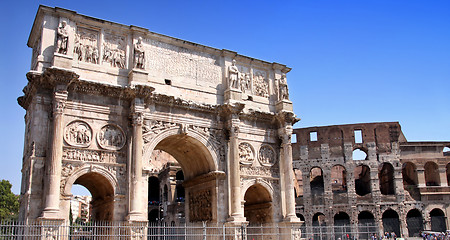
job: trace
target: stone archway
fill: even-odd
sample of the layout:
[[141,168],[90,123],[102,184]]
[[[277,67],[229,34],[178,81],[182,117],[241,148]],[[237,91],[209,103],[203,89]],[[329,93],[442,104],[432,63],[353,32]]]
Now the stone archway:
[[269,191],[264,187],[260,184],[255,184],[250,186],[245,193],[244,198],[245,203],[244,204],[244,215],[250,224],[260,224],[272,222],[273,215],[272,204],[272,198]]
[[88,189],[92,196],[91,206],[92,208],[91,217],[91,221],[112,221],[114,213],[114,189],[110,182],[104,176],[99,173],[95,172],[90,172],[84,174],[80,176],[75,180],[74,184],[78,184],[83,186]]
[[[166,130],[154,138],[152,142],[145,146],[146,152],[143,159],[148,159],[146,154],[157,150],[165,152],[174,159],[181,169],[176,171],[173,177],[183,183],[168,187],[166,183],[163,188],[163,205],[173,206],[177,204],[184,204],[184,209],[181,215],[186,217],[186,221],[192,222],[205,221],[217,221],[217,184],[216,179],[225,174],[217,171],[216,158],[216,154],[208,143],[208,140],[192,131],[185,133],[180,133],[178,128]],[[173,213],[171,219],[176,217],[175,215],[179,215],[180,209],[172,209]],[[181,177],[180,173],[183,175],[182,180],[177,179]]]

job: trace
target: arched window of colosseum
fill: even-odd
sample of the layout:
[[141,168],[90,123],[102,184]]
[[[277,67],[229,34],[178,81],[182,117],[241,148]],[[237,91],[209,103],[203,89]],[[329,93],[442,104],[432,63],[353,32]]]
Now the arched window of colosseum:
[[396,236],[400,236],[400,226],[399,217],[397,212],[391,209],[389,209],[384,212],[382,216],[383,228],[383,232],[390,232],[388,233],[395,232]]
[[407,214],[406,219],[408,232],[408,236],[411,237],[420,237],[420,233],[424,230],[423,227],[423,220],[421,212],[417,209],[411,209]]
[[440,186],[440,180],[439,169],[437,164],[433,162],[427,162],[424,167],[425,171],[425,178],[426,186]]
[[370,168],[366,165],[360,165],[356,167],[355,167],[354,171],[355,181],[355,188],[356,194],[360,196],[364,196],[367,194],[371,193],[371,187]]
[[363,211],[358,214],[358,229],[360,233],[358,240],[359,239],[370,239],[370,238],[369,234],[375,232],[376,232],[377,226],[375,225],[375,221],[374,217],[372,213],[368,211]]
[[262,185],[258,184],[254,184],[248,188],[244,196],[245,203],[244,204],[244,215],[250,224],[258,224],[267,223],[272,221],[272,198],[269,192]]
[[302,174],[301,170],[297,169],[294,169],[294,178],[295,176],[294,182],[294,186],[296,193],[295,197],[299,197],[303,196],[303,185]]
[[446,156],[450,156],[450,147],[444,147],[443,150],[443,155]]
[[148,178],[148,199],[149,205],[156,206],[158,206],[160,202],[160,182],[158,178],[154,176]]
[[343,193],[347,192],[347,175],[345,167],[344,167],[340,165],[336,165],[331,168],[331,180],[332,192],[335,193]]
[[319,212],[315,214],[314,215],[312,221],[313,226],[326,226],[326,218],[324,214],[320,212]]
[[185,190],[183,186],[184,179],[184,175],[182,170],[179,170],[176,174],[176,202],[184,202],[185,200]]
[[166,202],[168,201],[168,186],[166,185],[164,185],[163,196],[163,201]]
[[324,190],[324,184],[323,173],[322,169],[318,167],[315,167],[311,169],[310,174],[310,184],[311,192],[313,195],[316,194],[323,194]]
[[450,186],[450,164],[449,162],[446,166],[446,173],[448,186]]
[[420,192],[417,186],[418,184],[418,177],[416,169],[416,167],[413,163],[409,162],[407,162],[403,164],[402,169],[402,175],[404,188],[409,194],[412,198],[416,200],[420,200]]
[[352,158],[354,160],[367,160],[367,153],[365,152],[361,149],[356,149],[353,151]]
[[431,231],[441,232],[445,232],[446,230],[446,223],[445,216],[444,212],[440,209],[436,208],[430,212],[431,224]]
[[394,170],[393,166],[389,163],[384,163],[380,165],[378,177],[379,177],[380,192],[384,195],[391,195],[395,194],[394,179]]
[[81,204],[82,208],[78,210],[80,210],[80,216],[82,219],[86,219],[86,221],[113,221],[114,205],[114,188],[106,177],[99,173],[93,172],[88,172],[79,177],[74,183],[82,186],[86,188],[93,197],[82,197],[80,202],[85,202]]
[[[351,232],[350,225],[350,218],[348,214],[344,212],[340,212],[334,215],[334,231],[337,237],[338,236],[344,236],[348,233]],[[349,235],[350,239],[352,238]]]

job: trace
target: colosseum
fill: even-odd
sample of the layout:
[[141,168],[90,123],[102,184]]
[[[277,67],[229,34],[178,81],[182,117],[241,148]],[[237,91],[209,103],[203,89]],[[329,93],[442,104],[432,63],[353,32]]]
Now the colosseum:
[[296,214],[303,221],[305,229],[312,229],[316,227],[333,226],[330,231],[357,232],[376,232],[366,228],[380,229],[378,234],[395,232],[397,236],[412,237],[418,236],[422,230],[445,232],[448,227],[448,222],[450,191],[450,142],[411,142],[407,141],[398,122],[381,122],[302,128],[293,130],[297,142],[293,144],[293,164],[295,175]]

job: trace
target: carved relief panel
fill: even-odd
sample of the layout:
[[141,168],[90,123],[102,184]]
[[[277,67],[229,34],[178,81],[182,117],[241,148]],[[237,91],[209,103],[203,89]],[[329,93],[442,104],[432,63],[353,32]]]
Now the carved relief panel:
[[74,52],[74,56],[80,61],[82,61],[97,64],[99,63],[99,55],[100,55],[98,47],[99,35],[98,31],[78,26],[75,36]]
[[266,166],[272,166],[277,162],[277,158],[276,154],[274,150],[271,146],[267,145],[262,145],[260,148],[258,155],[258,159],[261,165]]
[[97,141],[100,146],[105,149],[114,150],[120,150],[124,145],[126,141],[125,134],[122,129],[118,126],[113,124],[108,124],[102,127],[97,135]]
[[254,159],[254,155],[255,155],[253,147],[249,143],[245,142],[241,142],[239,145],[239,154],[240,162],[241,164],[250,165],[253,163]]
[[91,144],[92,138],[92,130],[90,126],[86,123],[85,122],[76,120],[77,121],[73,121],[66,126],[64,133],[64,139],[66,143],[72,146],[83,147],[87,147]]
[[254,95],[255,95],[263,97],[269,97],[269,93],[268,74],[264,71],[257,70],[253,70],[253,91]]
[[190,221],[196,222],[197,221],[211,221],[212,219],[212,193],[210,189],[205,189],[200,191],[190,192],[189,195],[189,217]]
[[103,54],[102,58],[104,64],[107,64],[113,67],[117,67],[123,69],[126,67],[126,36],[117,35],[111,32],[105,32],[104,36],[103,49]]

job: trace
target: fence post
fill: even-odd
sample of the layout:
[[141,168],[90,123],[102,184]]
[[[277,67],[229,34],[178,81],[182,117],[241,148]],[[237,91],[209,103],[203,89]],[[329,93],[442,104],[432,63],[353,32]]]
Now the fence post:
[[205,221],[201,222],[203,223],[203,240],[206,240],[206,222]]

